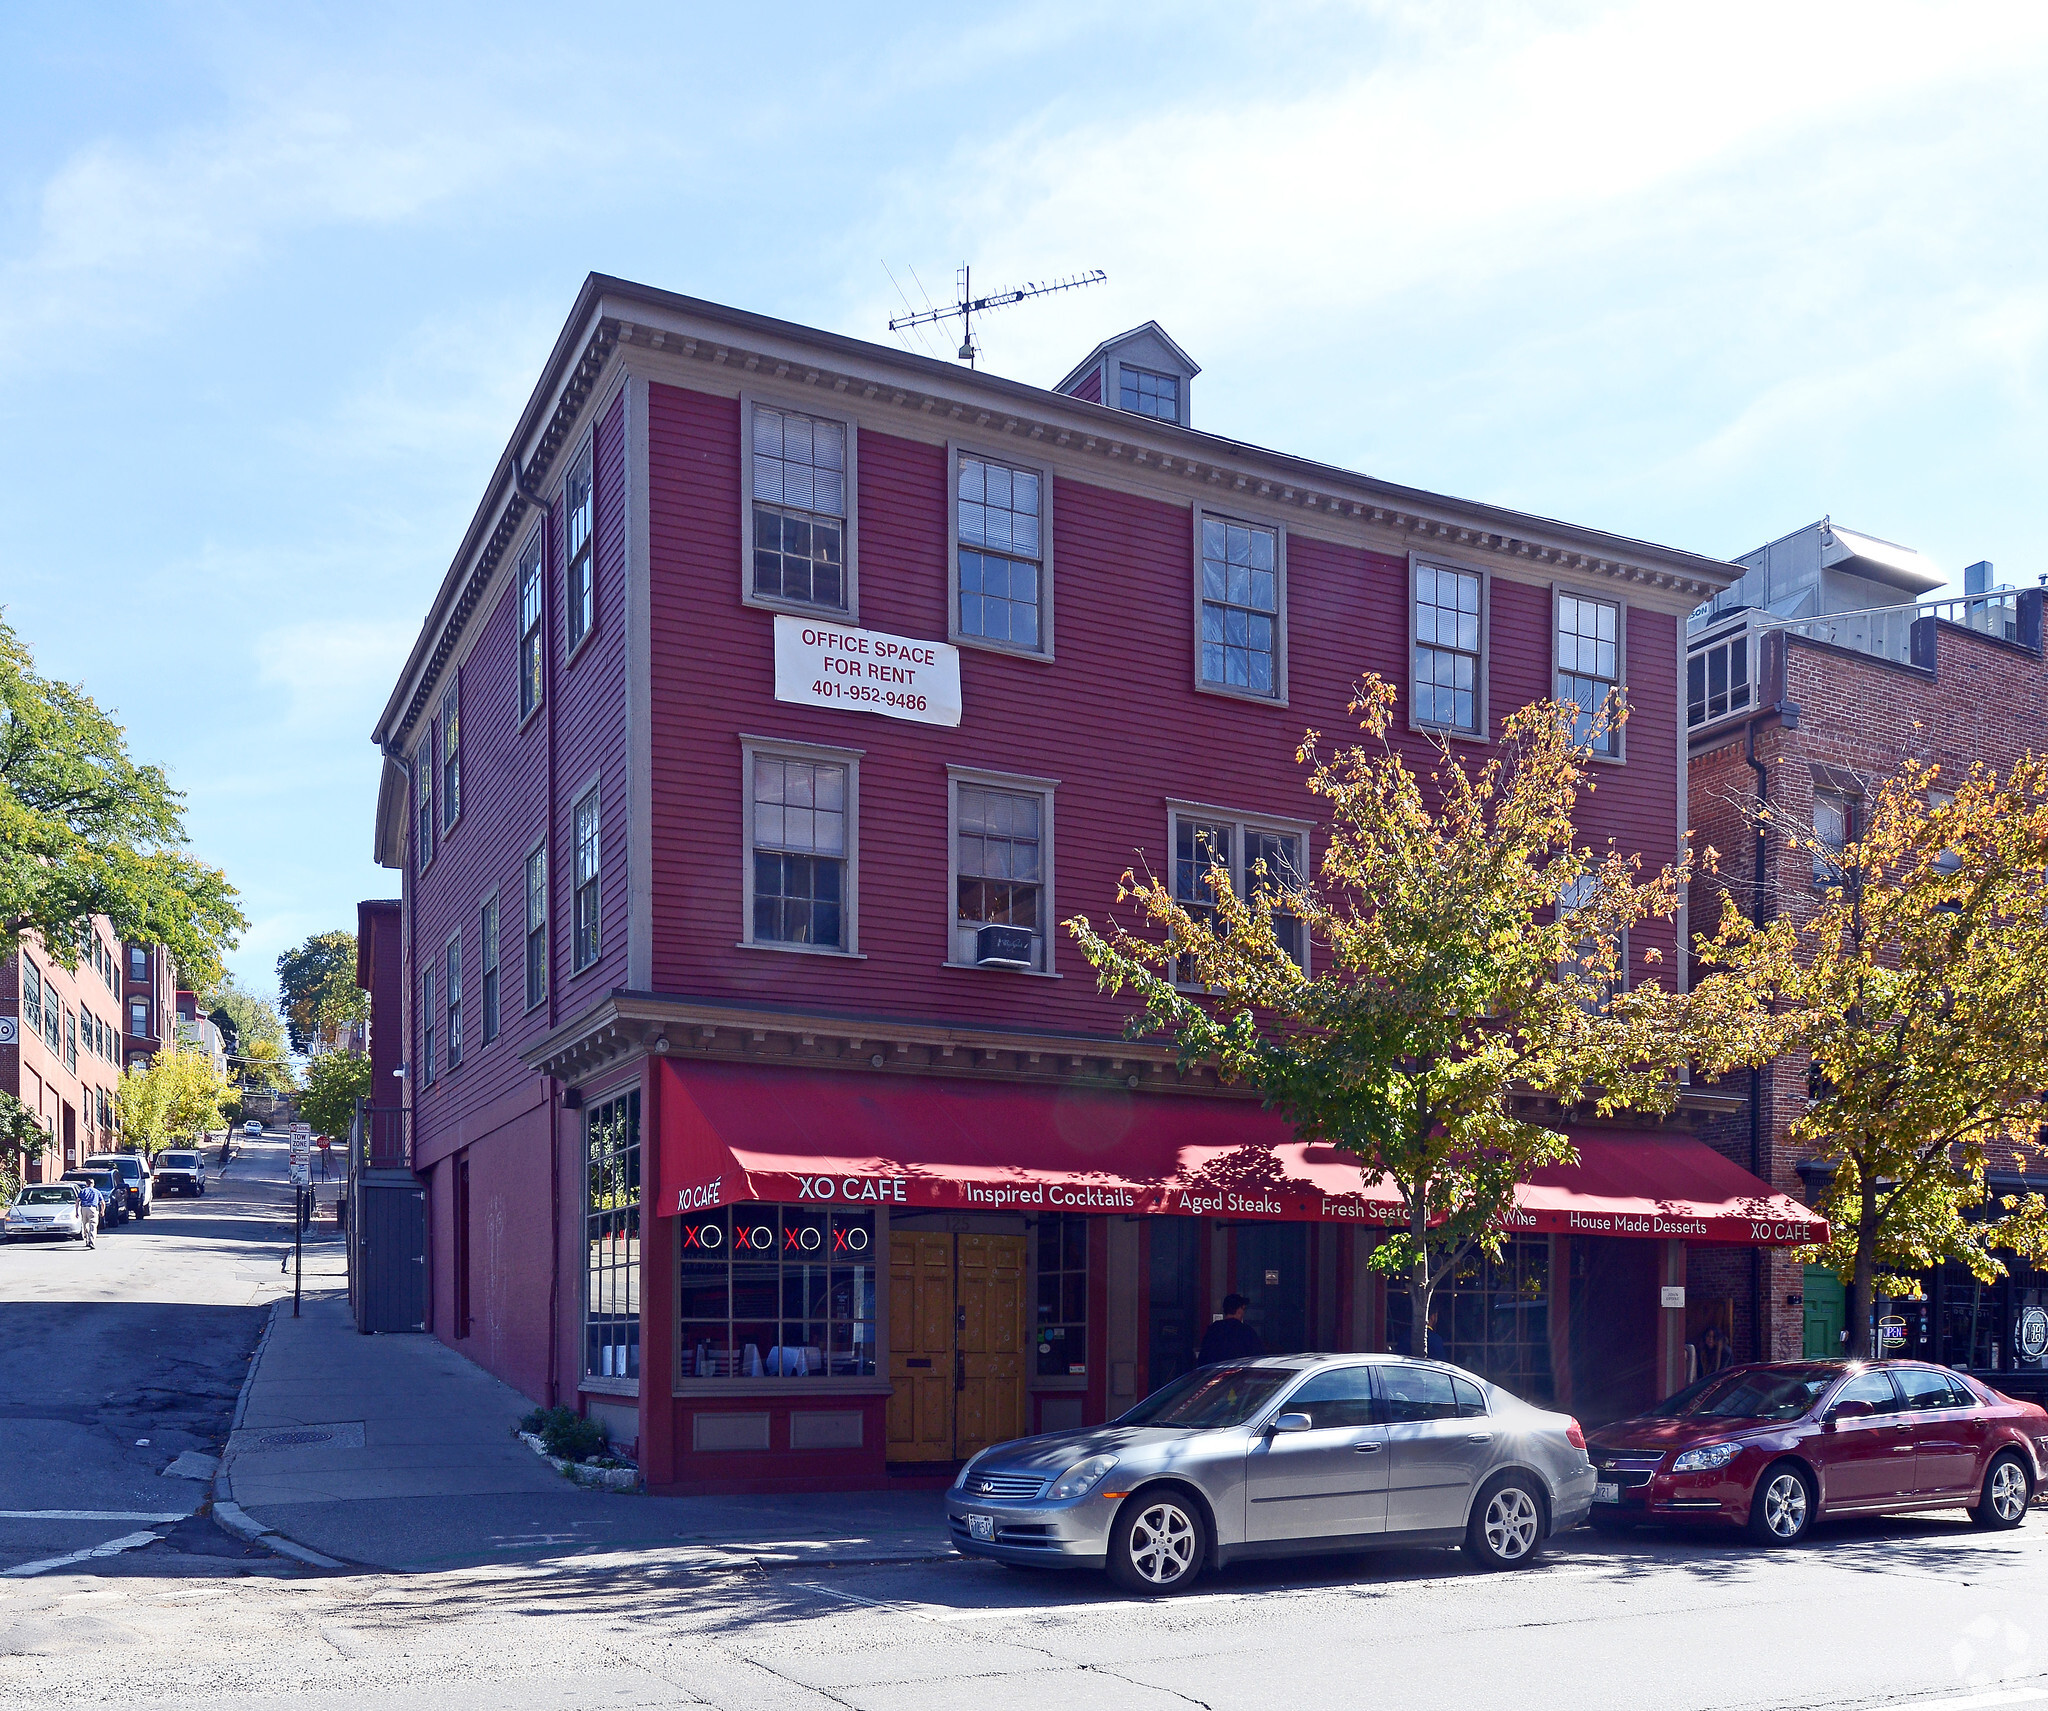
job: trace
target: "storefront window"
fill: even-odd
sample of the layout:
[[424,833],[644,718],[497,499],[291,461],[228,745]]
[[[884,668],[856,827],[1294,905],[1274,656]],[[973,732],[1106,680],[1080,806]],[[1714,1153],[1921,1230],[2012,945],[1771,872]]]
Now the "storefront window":
[[1086,1374],[1087,1224],[1083,1214],[1046,1214],[1036,1223],[1037,1259],[1036,1370],[1038,1376],[1081,1376]]
[[681,1378],[739,1378],[870,1377],[876,1373],[876,1288],[874,1214],[787,1206],[743,1205],[681,1219],[679,1235]]
[[586,1117],[586,1235],[585,1372],[591,1377],[626,1379],[639,1378],[641,1149],[639,1092],[634,1090],[592,1107]]
[[1550,1355],[1549,1282],[1549,1240],[1540,1237],[1505,1240],[1499,1261],[1475,1251],[1466,1255],[1454,1272],[1434,1293],[1427,1350],[1417,1350],[1411,1344],[1412,1314],[1406,1288],[1390,1288],[1388,1302],[1388,1342],[1397,1352],[1422,1353],[1468,1368],[1523,1399],[1547,1405],[1555,1395]]

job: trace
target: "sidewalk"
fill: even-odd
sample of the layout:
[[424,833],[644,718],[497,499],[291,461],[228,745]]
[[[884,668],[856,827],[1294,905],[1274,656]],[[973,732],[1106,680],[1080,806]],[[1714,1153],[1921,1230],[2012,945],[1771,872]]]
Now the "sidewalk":
[[216,1515],[235,1532],[244,1513],[259,1527],[338,1563],[405,1571],[616,1552],[655,1553],[666,1566],[720,1568],[749,1565],[918,1560],[950,1555],[940,1493],[928,1491],[753,1497],[659,1498],[591,1491],[572,1485],[512,1434],[530,1402],[429,1335],[360,1336],[347,1314],[340,1241],[330,1236],[307,1244],[305,1298],[296,1320],[288,1297],[279,1303],[246,1382],[215,1490]]

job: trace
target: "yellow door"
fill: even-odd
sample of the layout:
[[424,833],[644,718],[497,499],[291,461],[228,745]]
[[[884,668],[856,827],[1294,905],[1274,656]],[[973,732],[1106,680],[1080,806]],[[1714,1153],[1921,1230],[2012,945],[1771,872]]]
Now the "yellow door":
[[897,1462],[954,1460],[954,1324],[956,1316],[953,1237],[949,1234],[906,1233],[891,1235],[890,1364],[892,1387],[887,1419],[887,1456]]
[[958,1291],[954,1457],[962,1460],[993,1444],[1024,1435],[1025,1237],[963,1233],[957,1239]]

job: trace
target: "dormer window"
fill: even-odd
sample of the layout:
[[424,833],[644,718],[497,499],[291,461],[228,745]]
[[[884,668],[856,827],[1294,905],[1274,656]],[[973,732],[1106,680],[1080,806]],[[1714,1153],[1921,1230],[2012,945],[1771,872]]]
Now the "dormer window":
[[1127,366],[1120,366],[1120,407],[1127,411],[1178,424],[1180,417],[1180,377]]

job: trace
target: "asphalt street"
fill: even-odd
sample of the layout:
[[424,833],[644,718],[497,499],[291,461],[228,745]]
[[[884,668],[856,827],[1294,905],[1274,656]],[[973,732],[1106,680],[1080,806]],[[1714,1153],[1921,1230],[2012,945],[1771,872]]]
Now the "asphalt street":
[[0,1294],[5,1330],[0,1372],[0,1578],[19,1574],[27,1565],[118,1545],[117,1557],[134,1551],[269,1566],[271,1562],[196,1516],[209,1495],[202,1463],[181,1464],[201,1477],[166,1477],[165,1470],[184,1453],[216,1454],[225,1438],[244,1373],[272,1300],[291,1286],[278,1264],[291,1235],[285,1142],[250,1141],[204,1197],[158,1199],[151,1217],[102,1230],[92,1250],[75,1243],[10,1243],[0,1247]]

